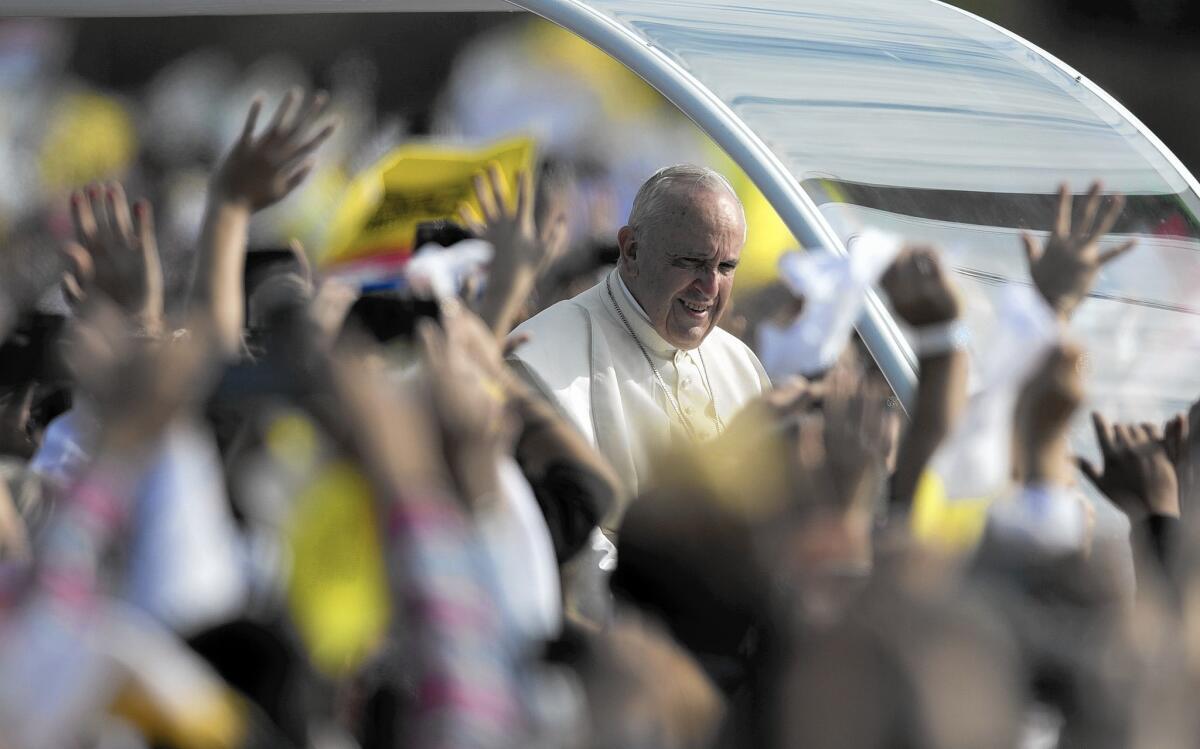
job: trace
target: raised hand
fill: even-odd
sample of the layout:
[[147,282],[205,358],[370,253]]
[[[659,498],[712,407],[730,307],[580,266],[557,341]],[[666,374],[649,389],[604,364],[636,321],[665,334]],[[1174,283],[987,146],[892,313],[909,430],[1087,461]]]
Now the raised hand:
[[1078,459],[1079,467],[1092,483],[1135,523],[1150,514],[1178,518],[1180,514],[1179,494],[1176,473],[1160,430],[1155,425],[1110,425],[1099,413],[1093,413],[1093,422],[1103,461],[1101,469],[1084,459]]
[[496,336],[505,336],[511,328],[520,306],[532,290],[537,276],[565,251],[567,236],[566,219],[559,213],[539,231],[534,218],[534,187],[532,175],[527,171],[518,173],[518,193],[515,204],[509,199],[500,167],[492,164],[486,172],[474,177],[474,187],[483,215],[482,222],[468,205],[459,206],[459,217],[476,235],[492,244],[494,249],[487,290],[479,304],[479,314]]
[[1090,186],[1080,220],[1072,223],[1072,195],[1066,183],[1060,186],[1056,222],[1044,246],[1029,232],[1021,234],[1033,282],[1046,300],[1063,319],[1067,318],[1082,301],[1090,290],[1101,267],[1132,248],[1136,242],[1131,240],[1101,253],[1098,241],[1113,228],[1124,206],[1124,196],[1116,195],[1104,206],[1099,181]]
[[539,234],[534,218],[534,179],[528,170],[517,173],[518,191],[515,204],[510,199],[500,166],[493,164],[483,173],[473,177],[474,188],[483,216],[482,222],[470,207],[465,204],[459,207],[459,218],[475,234],[491,243],[495,250],[493,264],[508,265],[517,264],[528,265],[538,269],[554,259],[566,235],[560,218],[549,225]]
[[1197,504],[1197,496],[1200,491],[1200,399],[1192,404],[1187,413],[1180,413],[1168,422],[1164,429],[1164,446],[1175,468],[1179,489],[1180,511],[1184,512]]
[[1026,483],[1045,482],[1066,485],[1071,484],[1071,468],[1068,451],[1067,434],[1071,418],[1083,400],[1084,394],[1081,367],[1083,351],[1073,344],[1065,343],[1052,349],[1026,382],[1018,398],[1015,416],[1016,443],[1021,450],[1014,457],[1017,463],[1017,472]]
[[839,495],[837,499],[843,506],[860,506],[871,497],[871,481],[882,478],[885,461],[895,439],[897,413],[887,407],[889,392],[880,384],[864,377],[855,369],[843,365],[832,371],[827,379],[823,408],[823,438],[827,469]]
[[174,417],[203,401],[214,382],[218,362],[211,330],[203,321],[195,321],[189,326],[187,335],[173,340],[154,340],[138,335],[124,315],[108,300],[98,295],[90,299],[72,320],[65,333],[63,359],[77,386],[90,403],[101,425],[106,445],[123,452],[146,447],[152,444]]
[[507,400],[506,380],[499,377],[504,368],[497,343],[484,324],[471,313],[453,301],[443,306],[441,328],[429,321],[421,321],[418,333],[436,413],[442,426],[444,440],[450,454],[473,450],[492,451],[499,448],[508,435],[505,416]]
[[948,322],[960,317],[962,305],[957,292],[942,265],[934,248],[927,246],[911,246],[905,248],[882,277],[881,283],[899,317],[914,328]]
[[299,88],[290,91],[285,95],[269,124],[260,135],[254,135],[263,102],[258,98],[252,103],[240,137],[215,173],[212,187],[223,199],[244,204],[252,211],[258,211],[283,199],[303,181],[314,165],[313,154],[336,130],[336,123],[331,122],[317,128],[328,104],[328,96],[322,91],[305,97]]
[[937,448],[948,435],[966,405],[967,367],[966,351],[946,334],[964,323],[958,322],[962,311],[961,300],[935,250],[926,246],[912,246],[904,249],[881,279],[881,284],[898,316],[921,334],[927,329],[937,337],[933,342],[917,341],[921,372],[911,424],[900,446],[891,486],[891,500],[897,507],[907,507],[911,502],[922,473]]
[[145,329],[155,333],[161,328],[163,309],[163,277],[154,230],[153,210],[147,200],[135,202],[132,212],[121,184],[113,183],[94,184],[72,194],[70,204],[76,239],[63,247],[69,267],[63,281],[63,292],[74,306],[83,302],[92,290],[99,291]]
[[300,184],[312,168],[314,153],[335,130],[336,122],[316,128],[328,102],[326,94],[320,93],[304,98],[299,89],[292,89],[284,98],[270,123],[261,135],[254,135],[262,100],[252,104],[240,138],[214,174],[197,252],[194,281],[191,293],[193,308],[210,319],[222,349],[231,357],[239,351],[244,323],[243,285],[246,245],[251,214],[281,200]]

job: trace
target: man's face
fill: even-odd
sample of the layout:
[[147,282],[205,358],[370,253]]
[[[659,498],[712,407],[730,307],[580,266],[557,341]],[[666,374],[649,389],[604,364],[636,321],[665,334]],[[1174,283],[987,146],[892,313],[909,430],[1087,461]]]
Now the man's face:
[[740,208],[734,197],[724,190],[695,188],[672,197],[651,226],[638,228],[624,227],[618,237],[621,250],[622,277],[649,317],[654,328],[664,340],[681,349],[692,349],[698,346],[716,325],[728,303],[745,235],[745,227]]

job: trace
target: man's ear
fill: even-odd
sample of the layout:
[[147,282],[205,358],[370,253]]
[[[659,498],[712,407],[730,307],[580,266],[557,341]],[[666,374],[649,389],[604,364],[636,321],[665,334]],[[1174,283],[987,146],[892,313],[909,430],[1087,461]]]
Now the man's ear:
[[623,268],[630,277],[635,277],[637,274],[637,242],[634,229],[630,226],[626,225],[619,230],[617,237],[620,256]]

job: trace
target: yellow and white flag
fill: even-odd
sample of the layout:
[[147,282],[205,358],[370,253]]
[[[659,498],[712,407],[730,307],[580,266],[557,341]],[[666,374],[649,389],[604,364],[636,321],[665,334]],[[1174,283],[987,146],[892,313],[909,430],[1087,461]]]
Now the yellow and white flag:
[[480,207],[474,193],[472,178],[493,163],[500,167],[509,196],[517,193],[516,173],[533,167],[535,148],[531,137],[514,137],[477,149],[428,143],[410,143],[395,149],[376,164],[355,177],[347,188],[331,222],[320,264],[331,270],[350,264],[397,268],[411,255],[419,223],[444,219],[457,220],[458,207],[465,202],[480,216]]

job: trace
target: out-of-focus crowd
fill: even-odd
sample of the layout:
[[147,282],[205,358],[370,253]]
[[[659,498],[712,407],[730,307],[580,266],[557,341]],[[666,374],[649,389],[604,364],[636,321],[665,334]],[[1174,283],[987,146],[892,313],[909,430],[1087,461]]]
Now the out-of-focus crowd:
[[[362,65],[334,72],[331,93],[315,91],[282,63],[244,73],[204,55],[179,62],[130,99],[90,90],[60,74],[57,26],[0,26],[0,87],[4,246],[0,262],[0,748],[85,747],[655,747],[1167,747],[1196,745],[1200,649],[1196,546],[1200,405],[1164,424],[1115,424],[1093,415],[1102,463],[1075,459],[1067,427],[1082,402],[1085,355],[1065,326],[1105,264],[1135,245],[1099,246],[1123,210],[1122,197],[1060,188],[1054,225],[1024,237],[1030,280],[990,342],[971,342],[952,274],[935,249],[868,232],[847,257],[817,250],[780,257],[779,280],[732,296],[735,271],[756,240],[744,193],[679,119],[599,120],[606,96],[645,96],[628,81],[591,86],[524,61],[504,36],[479,45],[455,70],[436,113],[442,139],[478,141],[532,128],[540,157],[524,169],[491,164],[468,176],[456,214],[420,223],[387,277],[364,280],[320,256],[330,223],[351,180],[406,141],[402,126],[377,114]],[[920,367],[915,395],[902,405],[851,328],[871,287],[907,329]],[[1127,537],[1094,534],[1094,501],[1109,502],[1129,519]]]

